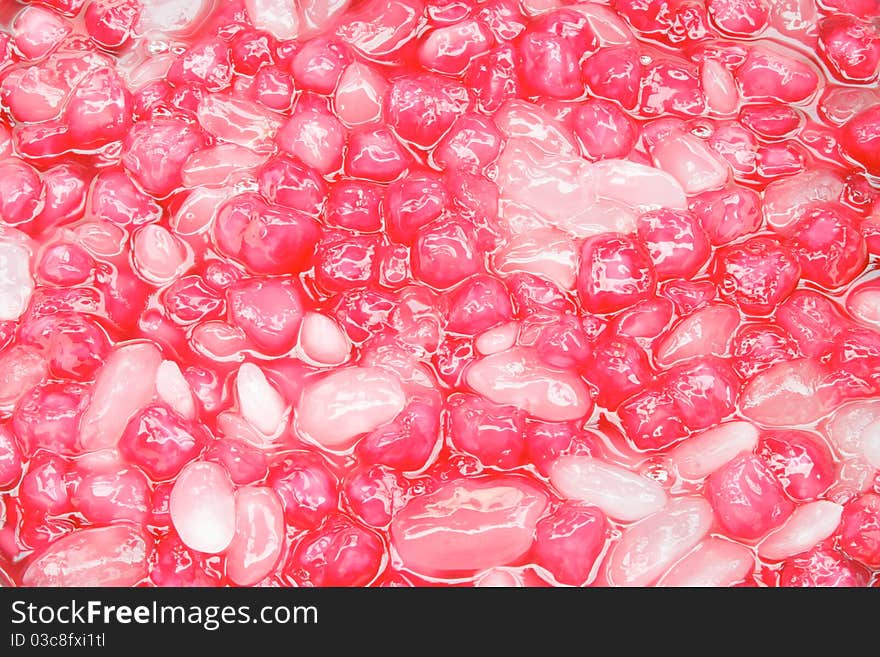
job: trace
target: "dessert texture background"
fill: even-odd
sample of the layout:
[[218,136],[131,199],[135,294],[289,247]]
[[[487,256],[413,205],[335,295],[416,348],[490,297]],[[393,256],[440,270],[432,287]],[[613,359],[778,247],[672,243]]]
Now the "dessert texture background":
[[0,584],[18,586],[875,586],[880,584],[880,54],[880,0],[619,0],[577,3],[549,0],[0,0]]

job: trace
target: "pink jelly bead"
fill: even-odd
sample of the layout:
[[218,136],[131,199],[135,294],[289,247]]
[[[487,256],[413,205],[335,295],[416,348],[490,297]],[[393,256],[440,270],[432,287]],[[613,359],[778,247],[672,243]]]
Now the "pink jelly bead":
[[382,211],[381,207],[382,197],[381,188],[370,183],[353,180],[342,180],[330,188],[326,203],[326,221],[331,225],[366,232],[372,232],[380,230],[382,226]]
[[616,101],[626,109],[633,109],[637,103],[642,70],[639,51],[632,46],[618,46],[603,48],[585,59],[582,66],[583,75],[591,91],[600,97]]
[[811,290],[797,290],[777,309],[776,318],[779,325],[792,337],[803,354],[811,356],[820,354],[832,346],[838,333],[847,326],[840,310],[833,301]]
[[21,502],[27,508],[43,511],[50,514],[60,514],[71,510],[68,484],[70,473],[70,466],[68,461],[57,455],[43,451],[38,454],[30,461],[28,470],[21,481],[18,495]]
[[94,178],[87,203],[87,212],[93,216],[100,217],[121,225],[131,224],[138,225],[157,221],[161,216],[162,210],[152,198],[139,189],[125,171],[110,169],[101,172]]
[[617,311],[649,297],[655,290],[657,277],[649,255],[641,244],[629,237],[621,234],[608,233],[588,238],[582,246],[580,270],[578,277],[578,291],[582,302],[587,310],[596,313],[605,313]]
[[188,462],[196,458],[207,442],[206,431],[201,427],[186,420],[164,404],[151,404],[130,420],[119,442],[119,449],[123,456],[133,463],[139,466],[154,480],[169,479],[176,476]]
[[316,282],[324,289],[333,292],[337,292],[356,287],[361,287],[377,279],[378,275],[377,253],[380,245],[379,236],[369,235],[360,236],[340,231],[334,234],[326,234],[317,249],[315,275]]
[[596,450],[596,439],[594,435],[579,429],[570,423],[562,423],[535,421],[529,421],[526,426],[526,446],[528,458],[537,468],[541,474],[548,476],[550,467],[560,455],[592,455]]
[[818,76],[811,66],[802,60],[767,49],[756,47],[751,50],[742,65],[736,72],[736,76],[746,97],[763,100],[776,100],[795,103],[804,101],[812,96],[818,85]]
[[337,40],[323,37],[319,37],[308,42],[297,52],[291,63],[291,71],[299,86],[322,94],[330,94],[334,89],[345,67],[349,63],[351,56],[343,43]]
[[51,369],[56,375],[87,379],[92,378],[107,356],[110,344],[107,335],[94,316],[83,313],[59,311],[53,314],[28,319],[23,325],[20,331],[20,342],[35,347],[47,358]]
[[765,104],[750,104],[743,107],[740,112],[740,120],[743,125],[760,136],[767,138],[782,138],[790,136],[799,128],[803,121],[802,116],[796,109],[779,103],[767,103]]
[[706,11],[702,3],[682,2],[667,3],[660,0],[650,0],[646,3],[632,0],[618,0],[614,5],[618,13],[624,17],[639,31],[665,41],[673,45],[692,40],[704,39],[709,28]]
[[654,376],[648,356],[642,347],[633,339],[623,336],[603,335],[593,346],[585,376],[598,388],[597,403],[610,410],[614,410],[625,400],[640,390],[652,380]]
[[438,164],[450,170],[468,170],[479,171],[493,162],[499,153],[501,146],[501,134],[495,125],[489,120],[477,114],[465,114],[458,119],[434,151],[434,157]]
[[780,571],[779,585],[786,587],[865,587],[869,580],[869,572],[864,568],[829,545],[822,544],[809,551],[788,560]]
[[59,454],[73,454],[79,452],[78,437],[78,427],[79,421],[89,401],[89,388],[76,382],[41,383],[27,393],[20,401],[13,414],[12,426],[27,454],[34,454],[38,449],[43,448]]
[[707,495],[715,511],[719,524],[730,536],[749,540],[759,538],[784,522],[795,506],[786,496],[780,483],[770,468],[758,457],[746,454],[736,458],[711,475],[707,483]]
[[[298,158],[305,164],[325,174],[338,170],[342,163],[345,134],[342,124],[328,109],[326,101],[317,98],[304,95],[299,97],[293,114],[287,122],[281,126],[277,133],[276,140],[282,150]],[[376,137],[371,138],[362,135],[357,144],[353,138],[349,148],[356,148],[356,152],[349,151],[348,155],[356,162],[354,170],[361,170],[367,166],[367,162],[384,163],[388,168],[392,168],[391,163],[385,163],[382,158],[387,155],[387,150],[383,152],[381,146],[392,141]]]
[[680,314],[686,314],[694,311],[712,301],[717,296],[717,286],[711,281],[704,280],[696,281],[680,281],[675,280],[664,283],[660,288],[660,294],[669,299]]
[[633,149],[638,138],[638,131],[635,122],[613,102],[597,99],[590,99],[578,107],[573,113],[575,134],[580,142],[583,154],[591,160],[626,157]]
[[209,556],[192,550],[185,546],[176,534],[172,533],[157,541],[155,563],[150,572],[150,581],[157,586],[216,586],[220,584],[221,576],[216,569],[216,564],[211,565]]
[[413,273],[417,278],[438,289],[447,289],[462,281],[469,276],[478,272],[482,265],[474,231],[468,221],[450,219],[425,226],[418,231],[412,254]]
[[391,540],[404,565],[418,573],[441,574],[471,573],[488,568],[517,562],[528,553],[533,543],[537,521],[548,504],[547,495],[538,483],[527,477],[512,475],[469,477],[450,480],[432,492],[413,498],[395,518],[391,526]]
[[374,465],[362,470],[351,473],[342,485],[345,498],[355,514],[366,524],[373,527],[383,527],[388,525],[399,510],[405,505],[409,483],[400,473],[386,466]]
[[357,451],[360,457],[369,463],[383,464],[404,471],[413,471],[421,469],[428,461],[436,445],[440,423],[439,410],[436,405],[415,399],[390,423],[376,429],[365,437],[357,446]]
[[388,186],[383,204],[387,219],[387,231],[393,240],[410,243],[421,228],[439,217],[447,206],[449,193],[440,176],[429,172],[419,173],[413,172],[402,180],[396,181]]
[[484,52],[492,45],[494,40],[489,28],[474,20],[467,20],[434,30],[427,34],[419,49],[419,61],[427,69],[446,74],[461,74],[473,57]]
[[767,26],[769,18],[769,10],[768,3],[763,0],[709,0],[707,4],[708,13],[712,21],[718,28],[727,33],[736,36],[750,36],[758,34]]
[[28,222],[36,217],[40,209],[40,197],[43,192],[43,183],[39,174],[36,170],[17,158],[11,158],[0,161],[0,219],[6,224],[14,226]]
[[273,355],[283,354],[293,347],[296,341],[303,314],[303,305],[297,286],[290,280],[275,278],[243,280],[232,287],[228,293],[230,317],[261,350]]
[[382,541],[378,535],[356,524],[341,514],[327,516],[323,523],[311,534],[305,536],[296,545],[284,570],[300,585],[325,586],[346,586],[355,587],[367,585],[378,575],[384,556],[385,548]]
[[230,46],[230,57],[236,71],[245,75],[254,75],[264,65],[273,63],[273,52],[275,45],[274,37],[265,32],[244,29],[238,32],[232,40]]
[[31,225],[34,233],[49,228],[69,223],[81,218],[84,213],[84,201],[86,196],[90,174],[85,168],[75,164],[62,163],[43,171],[43,181],[46,193],[44,206]]
[[447,329],[451,331],[471,335],[475,335],[512,318],[513,310],[509,294],[502,281],[487,275],[478,275],[468,279],[453,291],[450,297]]
[[740,377],[747,379],[777,363],[793,360],[798,357],[800,353],[793,339],[784,328],[769,323],[745,325],[738,330],[731,343],[731,351],[734,358],[734,368]]
[[77,285],[84,282],[89,276],[92,270],[94,262],[90,255],[78,245],[70,243],[61,243],[48,248],[42,255],[38,268],[41,277],[49,283],[61,286]]
[[22,453],[17,439],[11,430],[6,425],[0,425],[0,490],[6,490],[14,486],[19,480],[22,474],[23,468],[23,464]]
[[89,4],[84,15],[85,27],[93,41],[104,48],[117,48],[125,44],[131,35],[132,30],[136,24],[142,10],[141,0],[93,0]]
[[258,102],[270,109],[281,111],[289,109],[294,99],[295,88],[293,80],[289,74],[275,67],[264,67],[257,72],[250,90],[252,97]]
[[385,183],[395,180],[407,168],[407,155],[401,144],[387,128],[379,128],[372,130],[364,130],[353,133],[350,138],[345,160],[345,172],[349,175],[356,178],[362,178],[376,182]]
[[257,173],[261,193],[267,201],[316,216],[322,209],[327,192],[326,186],[322,178],[313,170],[288,157],[281,156],[268,161]]
[[85,474],[79,482],[71,499],[73,506],[92,523],[101,524],[127,520],[137,523],[144,523],[149,515],[149,507],[151,502],[150,487],[146,476],[136,468],[125,468],[120,470],[90,473]]
[[144,190],[159,197],[167,196],[181,184],[180,173],[185,161],[192,153],[203,145],[204,139],[200,132],[192,126],[177,119],[168,118],[136,123],[132,129],[126,133],[122,163]]
[[659,116],[669,113],[683,117],[689,117],[695,114],[701,114],[705,109],[705,97],[700,87],[700,78],[695,67],[679,61],[664,61],[660,60],[648,68],[643,79],[640,101],[641,112],[648,116]]
[[242,441],[232,439],[227,437],[213,442],[205,452],[205,459],[221,464],[227,471],[234,484],[243,485],[250,484],[264,480],[269,472],[268,459],[264,452]]
[[578,67],[579,54],[570,43],[556,35],[539,31],[527,33],[520,42],[519,52],[522,63],[521,76],[531,95],[539,95],[557,98],[576,98],[584,92]]
[[835,466],[831,452],[819,436],[806,431],[796,430],[773,431],[763,436],[756,452],[766,463],[782,485],[786,493],[795,500],[804,501],[816,499],[835,481]]
[[320,227],[313,218],[299,211],[287,210],[268,205],[255,195],[243,194],[232,199],[220,208],[214,226],[214,235],[221,252],[228,256],[239,259],[254,273],[267,274],[279,274],[307,269],[320,235]]
[[840,78],[846,81],[864,81],[876,78],[880,65],[880,46],[877,27],[859,18],[867,18],[866,14],[857,18],[850,16],[830,16],[821,20],[818,25],[820,51],[833,72]]
[[880,103],[857,114],[844,125],[840,138],[843,151],[854,161],[862,166],[872,175],[880,175],[880,150],[878,146],[880,142]]
[[704,356],[691,359],[669,371],[666,377],[666,382],[670,389],[683,422],[691,429],[703,429],[718,423],[735,409],[740,386],[739,379],[727,361],[709,356]]
[[793,252],[772,238],[766,237],[753,237],[737,245],[725,248],[716,254],[716,278],[724,294],[729,296],[743,311],[750,314],[763,315],[769,314],[794,291],[802,270]]
[[826,288],[837,288],[852,282],[865,267],[867,259],[867,247],[858,226],[858,218],[841,206],[828,205],[816,207],[808,212],[796,226],[797,233],[793,240],[793,245],[799,259],[803,278],[810,280]]
[[637,233],[640,240],[647,248],[651,256],[657,276],[661,279],[676,278],[691,278],[709,258],[710,248],[708,237],[693,215],[686,212],[670,210],[659,210],[642,214],[639,219]]
[[551,572],[556,580],[564,584],[579,586],[586,582],[606,542],[608,529],[606,517],[597,507],[567,502],[537,522],[534,553],[537,563]]
[[541,360],[548,365],[562,369],[576,368],[585,362],[590,354],[590,348],[587,336],[580,321],[576,318],[569,315],[559,316],[558,321],[543,327],[535,343],[537,352]]
[[619,407],[618,412],[622,426],[628,439],[640,450],[653,450],[665,448],[687,436],[689,431],[680,418],[680,412],[675,400],[669,392],[656,386],[647,388],[631,397]]
[[268,481],[281,500],[287,522],[297,527],[310,528],[317,526],[328,512],[336,507],[338,499],[337,481],[318,455],[308,452],[291,452],[283,457],[278,463],[271,466]]
[[705,192],[695,197],[691,203],[691,210],[698,217],[703,228],[713,245],[720,246],[733,241],[740,237],[757,231],[761,224],[762,219],[761,215],[760,198],[756,192],[746,188],[732,187],[727,189]]
[[222,300],[206,284],[201,278],[194,276],[186,276],[178,279],[165,290],[163,301],[163,306],[172,319],[181,324],[188,324],[204,318],[214,317],[222,305]]
[[525,453],[524,431],[525,427],[525,414],[514,407],[495,404],[476,395],[465,394],[452,397],[448,403],[450,440],[456,448],[474,455],[485,465],[506,469],[511,469],[521,464]]
[[400,77],[392,83],[385,101],[385,115],[390,126],[402,139],[424,148],[435,145],[448,130],[459,116],[467,109],[469,102],[468,92],[466,88],[454,82],[428,75]]
[[840,530],[840,549],[853,559],[869,568],[876,569],[880,566],[880,495],[867,493],[851,502],[844,509]]

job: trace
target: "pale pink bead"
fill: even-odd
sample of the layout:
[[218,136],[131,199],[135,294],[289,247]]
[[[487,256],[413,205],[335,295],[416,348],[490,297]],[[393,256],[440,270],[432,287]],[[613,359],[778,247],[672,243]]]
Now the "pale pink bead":
[[157,369],[156,376],[156,390],[160,399],[181,416],[187,419],[194,419],[196,415],[195,401],[189,384],[184,377],[177,362],[170,360],[163,360]]
[[137,342],[117,347],[98,373],[90,403],[82,417],[80,425],[80,437],[82,446],[87,450],[115,446],[122,434],[128,421],[135,413],[152,400],[155,393],[156,373],[162,361],[161,353],[152,342]]
[[683,318],[659,343],[657,350],[657,362],[664,367],[695,356],[706,356],[710,355],[723,356],[728,354],[728,347],[734,332],[740,321],[740,315],[733,307],[725,304],[711,304]]
[[611,160],[598,161],[590,167],[591,176],[595,182],[596,193],[603,198],[618,202],[639,211],[645,211],[662,208],[679,209],[687,209],[686,194],[677,179],[663,170],[626,160]]
[[606,561],[606,576],[609,584],[615,586],[645,586],[653,584],[669,567],[693,549],[709,533],[713,520],[713,512],[709,503],[703,498],[678,498],[670,501],[665,508],[624,530],[619,542],[614,546]]
[[792,361],[779,363],[756,375],[743,389],[741,397],[741,405],[743,414],[757,422],[773,426],[808,424],[820,418],[832,409],[833,397],[830,391],[823,389],[822,384],[824,372],[818,363],[811,359],[798,359]]
[[339,324],[326,315],[319,313],[305,313],[300,330],[299,342],[304,355],[316,363],[323,365],[339,365],[348,359],[351,348],[350,342]]
[[221,321],[209,321],[197,325],[193,330],[190,340],[194,349],[208,357],[222,361],[243,359],[242,351],[248,348],[250,344],[244,331],[240,328]]
[[236,518],[235,497],[231,480],[223,467],[215,463],[199,461],[186,466],[175,481],[171,494],[169,505],[172,524],[183,542],[193,550],[213,554],[225,551],[232,541],[235,533]]
[[551,228],[538,228],[511,237],[493,256],[494,269],[500,274],[507,275],[518,271],[542,276],[556,283],[563,289],[572,289],[576,280],[578,255],[573,240],[561,231]]
[[301,20],[296,3],[291,0],[246,0],[245,5],[249,16],[255,28],[269,32],[278,39],[283,40],[296,38],[301,32]]
[[354,62],[344,70],[335,91],[334,100],[334,108],[339,119],[348,126],[359,126],[379,120],[382,114],[382,107],[387,89],[388,83],[374,68],[359,62]]
[[205,185],[214,186],[226,183],[235,183],[238,179],[251,173],[266,161],[265,156],[250,149],[233,143],[222,143],[208,148],[196,151],[189,156],[185,162],[181,171],[183,183],[186,187],[195,188]]
[[507,350],[514,346],[516,342],[520,327],[518,322],[509,322],[488,330],[475,337],[475,346],[478,351],[485,356]]
[[248,486],[238,490],[235,495],[235,534],[226,552],[226,573],[233,582],[240,586],[251,586],[268,576],[274,569],[284,547],[285,529],[283,508],[277,494],[270,487]]
[[171,219],[171,226],[175,233],[182,236],[195,235],[209,231],[212,227],[215,219],[222,206],[234,196],[233,188],[227,187],[214,188],[208,187],[198,187],[189,192]]
[[306,387],[297,406],[296,426],[303,434],[323,447],[332,450],[345,450],[352,446],[358,437],[392,420],[406,406],[406,396],[398,378],[381,369],[373,367],[350,367],[335,371]]
[[280,116],[253,102],[219,94],[204,96],[198,107],[198,119],[203,128],[220,140],[247,148],[257,153],[269,153],[273,151],[275,135],[281,125]]
[[144,3],[138,27],[140,33],[149,33],[154,32],[162,34],[186,33],[193,28],[202,20],[213,5],[209,0],[153,0]]
[[748,421],[732,421],[711,428],[692,436],[671,451],[670,458],[683,478],[698,480],[711,474],[740,454],[753,451],[757,444],[759,436],[758,428]]
[[241,416],[265,436],[275,436],[283,429],[286,413],[286,404],[283,398],[276,388],[269,382],[261,369],[253,363],[243,363],[239,368],[236,380],[236,392]]
[[152,541],[143,531],[128,523],[103,527],[92,527],[78,530],[55,541],[41,554],[31,561],[22,576],[22,582],[25,586],[40,587],[132,587],[147,577]]
[[547,504],[547,495],[528,479],[514,476],[452,480],[429,494],[414,498],[397,515],[391,525],[392,542],[405,565],[415,571],[431,575],[448,572],[477,571],[514,562],[526,554],[532,546],[536,523]]
[[485,357],[471,366],[466,373],[466,381],[473,390],[496,403],[513,405],[538,418],[551,421],[563,421],[581,418],[589,414],[592,408],[592,401],[585,383],[578,375],[567,371],[551,369],[542,364],[535,353],[528,349],[515,348]]
[[739,96],[734,77],[724,65],[714,59],[705,59],[702,65],[701,72],[701,81],[709,108],[714,112],[720,115],[727,115],[735,112],[739,104]]
[[143,227],[134,235],[132,249],[135,268],[144,280],[157,285],[168,283],[182,273],[187,257],[186,251],[181,241],[163,227],[151,224]]
[[20,317],[27,307],[34,288],[34,282],[31,276],[30,267],[31,254],[29,250],[23,243],[4,238],[4,233],[0,233],[0,321],[16,320]]
[[661,169],[672,175],[681,185],[685,193],[691,195],[718,188],[724,185],[731,173],[728,164],[712,151],[701,139],[686,133],[674,133],[659,141],[650,149],[655,162]]
[[108,221],[95,220],[81,222],[75,229],[76,240],[93,255],[100,258],[107,258],[120,254],[124,247],[127,236],[123,228]]
[[662,509],[667,501],[667,496],[660,484],[627,469],[589,456],[572,456],[561,456],[550,467],[550,480],[565,499],[582,501],[596,506],[612,518],[625,522],[640,520]]
[[546,111],[537,105],[520,99],[513,99],[504,103],[493,115],[492,120],[498,129],[507,139],[528,138],[548,154],[563,155],[575,155],[579,152],[569,131],[565,128]]
[[696,548],[680,561],[662,577],[658,585],[668,587],[715,587],[730,586],[744,580],[755,569],[755,561],[751,550],[739,544],[716,537],[709,537],[698,544]]
[[819,500],[797,507],[781,527],[767,536],[758,547],[758,554],[764,559],[775,561],[782,560],[809,550],[833,534],[838,526],[843,512],[843,506],[825,500]]

